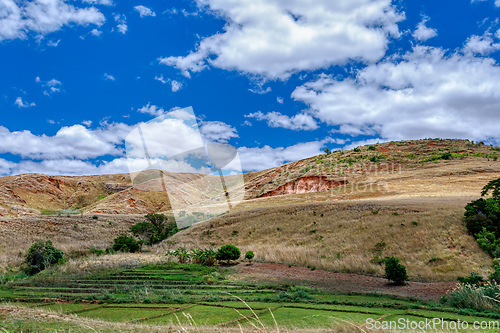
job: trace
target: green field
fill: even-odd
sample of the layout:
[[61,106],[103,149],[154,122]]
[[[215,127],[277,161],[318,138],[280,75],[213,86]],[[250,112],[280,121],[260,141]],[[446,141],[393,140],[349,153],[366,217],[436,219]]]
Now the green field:
[[[355,327],[366,323],[367,319],[390,321],[396,321],[402,318],[419,322],[434,318],[442,318],[446,321],[495,321],[500,319],[498,314],[459,310],[445,307],[441,304],[377,295],[341,295],[299,286],[246,284],[228,281],[224,277],[224,269],[187,264],[183,265],[170,263],[133,269],[121,269],[103,273],[83,276],[57,276],[43,273],[31,278],[8,282],[0,291],[0,301],[5,302],[0,308],[0,328],[7,332],[54,330],[85,332],[94,330],[93,325],[99,325],[96,331],[123,330],[112,325],[128,325],[136,329],[161,325],[189,327],[214,327],[243,328],[263,327],[295,330],[316,328],[347,327],[361,331]],[[21,313],[25,309],[27,316],[17,317],[12,315],[12,308]],[[105,323],[111,325],[109,329],[104,327]]]

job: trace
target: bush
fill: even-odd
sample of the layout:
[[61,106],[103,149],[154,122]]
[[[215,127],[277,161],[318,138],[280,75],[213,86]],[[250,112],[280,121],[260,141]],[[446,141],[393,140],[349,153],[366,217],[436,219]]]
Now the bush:
[[136,241],[133,237],[124,235],[122,235],[114,239],[113,250],[120,252],[129,252],[134,253],[140,250],[140,242]]
[[216,253],[213,249],[209,248],[210,249],[195,249],[191,250],[191,252],[190,256],[192,259],[193,263],[197,264],[201,264],[207,266],[213,266],[215,263],[215,259]]
[[482,286],[467,284],[461,284],[446,296],[446,303],[452,307],[466,309],[475,309],[479,311],[493,311],[497,312],[499,308],[498,295],[500,292],[500,286],[495,284],[487,284]]
[[399,263],[399,259],[395,257],[386,257],[384,261],[385,263],[385,277],[389,280],[394,282],[395,284],[400,285],[404,284],[408,279],[405,266]]
[[245,258],[251,263],[254,257],[254,255],[253,251],[247,251],[245,255]]
[[475,272],[471,272],[469,276],[464,278],[465,277],[458,277],[457,279],[461,284],[468,285],[483,285],[485,282],[482,276],[478,274]]
[[369,145],[368,150],[372,150],[372,151],[376,150],[376,147],[374,146],[370,146]]
[[64,261],[64,252],[54,247],[50,239],[45,242],[40,240],[34,243],[29,249],[26,255],[25,260],[25,266],[24,270],[26,274],[30,275],[34,275],[51,266]]
[[183,264],[188,262],[191,256],[186,248],[182,247],[178,248],[173,252],[169,251],[166,255],[169,256],[167,255],[173,256],[177,258],[179,263]]
[[230,261],[231,260],[238,260],[241,254],[240,250],[235,246],[233,245],[223,245],[218,251],[216,255],[216,259],[220,261],[225,260],[227,260],[228,265]]

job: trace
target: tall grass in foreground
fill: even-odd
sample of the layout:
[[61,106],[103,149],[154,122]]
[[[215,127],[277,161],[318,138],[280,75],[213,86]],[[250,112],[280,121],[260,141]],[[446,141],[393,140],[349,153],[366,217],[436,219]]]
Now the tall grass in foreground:
[[489,283],[483,286],[479,286],[466,284],[461,284],[458,286],[450,293],[446,297],[447,304],[455,308],[472,309],[487,311],[494,311],[496,312],[500,310],[500,285]]

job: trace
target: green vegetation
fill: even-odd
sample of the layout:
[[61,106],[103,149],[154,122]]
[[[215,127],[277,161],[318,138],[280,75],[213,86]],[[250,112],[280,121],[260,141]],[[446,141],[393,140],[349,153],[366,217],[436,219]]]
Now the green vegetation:
[[468,231],[476,240],[481,248],[493,257],[500,247],[500,179],[496,180],[493,180],[483,187],[481,194],[483,196],[487,195],[491,190],[493,197],[485,199],[481,198],[471,202],[465,206],[464,220]]
[[140,246],[139,242],[134,239],[133,237],[125,235],[120,235],[120,236],[114,239],[114,243],[112,247],[113,251],[124,252],[130,252],[132,253],[137,252],[140,250]]
[[254,252],[252,251],[247,251],[245,255],[245,259],[246,259],[251,263],[254,257]]
[[218,251],[216,255],[216,260],[221,261],[226,260],[228,265],[231,260],[236,260],[240,258],[241,254],[240,250],[235,246],[233,245],[229,245],[229,244],[221,247]]
[[24,270],[26,274],[30,275],[34,275],[48,268],[53,265],[60,263],[64,261],[64,252],[54,247],[50,239],[45,242],[40,240],[34,243],[29,249],[25,257],[25,265]]
[[[13,281],[8,289],[0,289],[1,301],[23,300],[22,306],[4,305],[16,311],[0,311],[0,327],[8,331],[41,331],[54,330],[81,331],[87,327],[81,324],[88,318],[103,320],[98,327],[91,325],[94,330],[105,332],[114,332],[126,329],[140,332],[143,328],[134,324],[169,325],[171,331],[178,318],[183,326],[189,328],[191,317],[198,327],[208,325],[226,326],[238,329],[240,324],[244,328],[249,325],[244,316],[258,318],[267,328],[275,327],[273,316],[282,331],[291,330],[338,327],[337,331],[345,331],[352,327],[341,320],[361,326],[368,318],[387,316],[400,318],[422,320],[434,318],[467,321],[500,319],[500,315],[496,311],[493,302],[482,296],[495,297],[498,287],[491,286],[486,290],[477,291],[475,287],[465,286],[457,289],[439,304],[388,296],[374,295],[340,295],[305,287],[275,284],[261,285],[243,282],[237,283],[225,279],[226,269],[190,264],[167,263],[146,265],[141,267],[116,269],[77,276],[45,276]],[[56,311],[57,315],[48,320],[42,311]],[[151,330],[160,331],[165,328],[151,326]],[[205,332],[214,331],[214,327],[199,330]],[[451,303],[457,308],[450,308]]]
[[385,267],[385,276],[388,280],[392,281],[397,285],[401,285],[405,283],[408,279],[408,277],[405,266],[399,263],[399,259],[394,257],[387,257],[384,259]]

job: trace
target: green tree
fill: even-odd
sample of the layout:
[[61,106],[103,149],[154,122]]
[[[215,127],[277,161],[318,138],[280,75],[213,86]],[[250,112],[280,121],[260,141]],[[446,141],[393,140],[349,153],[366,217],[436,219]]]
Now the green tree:
[[146,244],[150,244],[151,243],[151,239],[155,233],[155,229],[153,225],[149,222],[140,222],[130,227],[130,232],[136,237],[140,239],[142,243]]
[[254,257],[254,255],[253,251],[247,251],[245,255],[245,258],[251,263]]
[[399,259],[395,257],[386,257],[384,261],[385,263],[385,278],[393,282],[398,285],[403,285],[408,279],[408,275],[407,275],[405,266],[399,263]]
[[25,266],[24,270],[26,274],[30,275],[34,275],[44,270],[52,265],[59,263],[64,261],[64,252],[54,247],[51,240],[44,241],[38,240],[30,247],[25,257]]
[[499,179],[493,180],[483,187],[481,194],[481,196],[484,196],[488,194],[488,192],[492,191],[492,197],[495,199],[500,199],[500,177]]
[[225,260],[227,260],[227,264],[229,264],[230,260],[236,260],[240,258],[241,254],[240,250],[235,246],[233,245],[223,245],[218,251],[216,255],[216,259],[220,261]]
[[163,214],[150,213],[145,216],[148,221],[153,227],[153,232],[149,239],[149,245],[156,244],[171,236],[179,231],[175,222],[168,223],[168,218]]
[[134,253],[140,250],[140,243],[133,238],[133,237],[125,235],[120,235],[120,236],[114,239],[113,250],[123,252],[129,252]]

